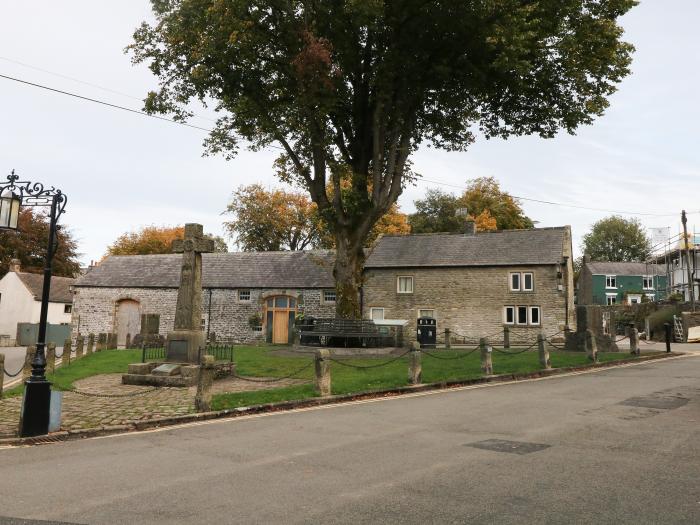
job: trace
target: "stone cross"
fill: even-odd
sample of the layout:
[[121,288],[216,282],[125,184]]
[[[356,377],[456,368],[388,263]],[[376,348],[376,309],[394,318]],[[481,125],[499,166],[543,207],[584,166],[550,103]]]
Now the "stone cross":
[[174,252],[183,254],[181,270],[180,284],[178,292],[174,326],[175,330],[200,330],[201,322],[202,294],[202,253],[214,252],[214,241],[203,236],[203,226],[198,224],[185,224],[185,235],[183,240],[174,240],[172,247]]

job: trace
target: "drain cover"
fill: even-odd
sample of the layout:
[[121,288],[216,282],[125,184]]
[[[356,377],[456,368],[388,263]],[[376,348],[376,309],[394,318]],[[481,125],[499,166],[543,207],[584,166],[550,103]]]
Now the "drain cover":
[[665,409],[669,410],[681,407],[688,403],[688,399],[680,397],[633,397],[619,403],[622,405],[645,408],[656,409]]
[[544,444],[521,442],[496,439],[489,439],[473,443],[466,444],[466,446],[487,450],[499,452],[504,452],[522,455],[542,450],[550,447],[550,445]]

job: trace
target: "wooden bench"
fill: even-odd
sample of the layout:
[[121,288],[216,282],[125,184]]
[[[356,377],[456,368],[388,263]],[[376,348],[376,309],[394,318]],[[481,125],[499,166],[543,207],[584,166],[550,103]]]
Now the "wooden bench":
[[394,344],[395,337],[385,328],[376,326],[372,320],[336,318],[332,319],[315,319],[313,325],[301,325],[300,336],[302,344],[309,344],[330,345],[337,344],[340,339],[346,348],[352,339],[357,339],[361,346],[379,346],[383,343],[390,342]]

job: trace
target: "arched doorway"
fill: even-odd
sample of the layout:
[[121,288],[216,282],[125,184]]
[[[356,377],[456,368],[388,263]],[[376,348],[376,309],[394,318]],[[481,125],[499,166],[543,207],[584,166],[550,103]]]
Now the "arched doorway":
[[281,295],[267,298],[265,304],[265,328],[266,340],[274,344],[289,344],[297,310],[297,301],[295,297]]
[[134,336],[140,332],[140,303],[132,299],[124,299],[117,302],[116,309],[116,324],[117,342],[118,346],[124,346],[126,343],[126,337],[129,333],[133,341]]

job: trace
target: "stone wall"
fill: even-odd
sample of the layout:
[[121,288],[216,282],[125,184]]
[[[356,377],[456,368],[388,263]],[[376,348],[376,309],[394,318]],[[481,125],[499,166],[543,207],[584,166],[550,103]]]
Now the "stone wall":
[[[407,319],[410,327],[415,327],[419,309],[431,309],[435,311],[439,333],[449,327],[453,333],[467,336],[472,339],[494,334],[494,341],[502,340],[505,306],[539,306],[541,310],[541,326],[511,325],[511,340],[516,342],[521,340],[534,341],[540,329],[552,335],[573,321],[573,302],[570,274],[563,266],[550,265],[545,266],[389,269],[367,269],[365,275],[363,315],[368,318],[372,307],[384,307],[385,319]],[[509,287],[509,276],[510,272],[532,272],[534,276],[534,290],[530,292],[512,292]],[[398,276],[412,276],[414,280],[414,291],[410,294],[397,293],[397,280]],[[415,339],[415,330],[408,330],[411,335]]]

